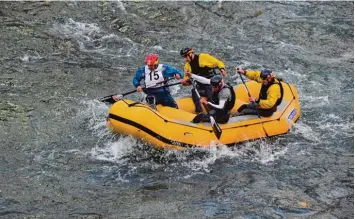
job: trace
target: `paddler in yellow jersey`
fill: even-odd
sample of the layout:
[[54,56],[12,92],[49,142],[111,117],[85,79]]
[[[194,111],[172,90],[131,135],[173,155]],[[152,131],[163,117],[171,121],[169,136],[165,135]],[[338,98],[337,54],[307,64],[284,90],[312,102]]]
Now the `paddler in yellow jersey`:
[[[181,49],[180,54],[185,60],[186,62],[184,66],[184,72],[186,73],[190,73],[210,79],[217,74],[215,69],[219,69],[221,75],[226,77],[226,72],[224,63],[215,57],[211,55],[206,53],[194,54],[194,51],[190,48],[186,47],[186,48]],[[212,89],[211,85],[207,84],[203,84],[197,81],[196,87],[201,97],[206,97],[208,101],[212,101]],[[195,89],[192,89],[192,98],[195,105],[195,111],[197,114],[203,111],[198,96],[195,92]],[[192,85],[187,75],[185,74],[185,78],[180,81],[185,86]]]

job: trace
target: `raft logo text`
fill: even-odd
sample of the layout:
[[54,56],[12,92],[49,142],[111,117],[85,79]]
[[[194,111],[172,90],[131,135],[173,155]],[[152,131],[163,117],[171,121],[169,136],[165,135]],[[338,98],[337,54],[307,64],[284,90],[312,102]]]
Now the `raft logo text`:
[[297,110],[294,108],[288,116],[288,121],[294,120],[293,119],[297,113]]

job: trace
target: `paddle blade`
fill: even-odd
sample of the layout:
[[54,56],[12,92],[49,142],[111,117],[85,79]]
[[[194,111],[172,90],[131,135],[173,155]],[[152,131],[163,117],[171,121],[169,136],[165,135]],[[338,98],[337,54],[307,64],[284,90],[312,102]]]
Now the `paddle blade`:
[[98,100],[105,103],[109,103],[112,104],[116,102],[113,98],[112,96],[106,96],[108,97],[104,97]]
[[222,132],[222,131],[219,125],[218,126],[218,122],[217,124],[212,116],[210,116],[210,120],[212,125],[212,129],[213,129],[215,136],[216,134],[217,139],[220,139]]

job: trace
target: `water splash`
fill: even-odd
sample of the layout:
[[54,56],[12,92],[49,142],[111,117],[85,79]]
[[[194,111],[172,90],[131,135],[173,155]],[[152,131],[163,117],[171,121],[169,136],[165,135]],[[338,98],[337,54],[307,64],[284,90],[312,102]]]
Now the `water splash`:
[[329,133],[327,136],[323,136],[324,139],[328,139],[329,141],[329,138],[333,139],[337,139],[337,134],[339,134],[343,135],[347,137],[353,137],[354,135],[354,131],[353,133],[354,128],[354,124],[353,120],[350,121],[345,118],[341,118],[340,116],[333,114],[322,113],[320,117],[323,120],[317,120],[314,122],[316,126],[319,130],[325,131]]
[[112,135],[107,128],[106,122],[105,118],[106,118],[109,107],[105,104],[97,100],[89,100],[85,101],[81,101],[81,104],[84,105],[84,110],[81,111],[79,115],[82,119],[87,121],[87,126],[93,133],[95,135],[101,139],[107,137],[111,138],[113,136]]
[[[144,169],[156,170],[160,170],[165,172],[174,178],[189,178],[196,175],[209,173],[214,167],[216,162],[221,160],[228,159],[235,163],[247,161],[256,162],[265,165],[278,159],[286,153],[288,149],[279,142],[279,140],[273,142],[262,140],[247,142],[234,147],[229,147],[217,144],[210,147],[202,148],[197,147],[181,151],[169,150],[158,151],[148,144],[129,136],[118,136],[110,132],[106,126],[105,119],[108,110],[108,106],[96,100],[82,101],[85,109],[81,112],[81,116],[87,120],[88,128],[93,132],[91,133],[99,138],[96,145],[85,153],[92,159],[99,161],[109,162],[117,165],[115,171],[122,172],[120,176],[124,176],[124,180],[130,180],[131,176]],[[178,86],[174,89],[179,90]]]
[[300,122],[294,124],[293,129],[293,133],[297,135],[298,134],[302,135],[301,136],[309,141],[316,143],[318,143],[321,141],[320,137],[317,132],[314,131],[311,126],[310,126],[306,124],[301,121],[298,121]]
[[43,59],[44,58],[40,56],[38,52],[34,52],[34,53],[25,54],[21,57],[19,59],[24,63],[33,63],[39,60]]
[[79,47],[82,52],[93,53],[99,53],[100,55],[116,57],[118,58],[123,57],[128,57],[137,55],[140,50],[143,49],[141,45],[134,42],[130,38],[116,35],[112,33],[108,33],[104,31],[96,24],[91,24],[80,22],[75,21],[69,18],[66,23],[62,24],[54,24],[50,31],[51,32],[56,35],[62,36],[65,38],[74,39],[78,43]]
[[305,106],[303,106],[303,109],[318,108],[323,107],[330,104],[329,100],[329,96],[328,95],[324,96],[314,96],[308,95],[310,96],[300,96],[299,100],[303,102]]
[[134,152],[134,145],[138,144],[137,143],[137,140],[129,136],[120,136],[119,138],[114,140],[115,141],[110,141],[106,142],[103,146],[96,145],[96,147],[92,149],[91,150],[88,154],[94,159],[103,161],[107,161],[120,164],[126,164],[129,159],[130,158],[126,156]]

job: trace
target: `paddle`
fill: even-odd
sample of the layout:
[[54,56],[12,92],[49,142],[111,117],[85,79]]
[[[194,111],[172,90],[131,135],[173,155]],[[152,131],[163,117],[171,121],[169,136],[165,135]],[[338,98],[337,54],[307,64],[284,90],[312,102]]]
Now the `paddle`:
[[[214,134],[216,135],[217,139],[220,139],[222,132],[221,128],[220,127],[213,117],[212,117],[210,113],[207,105],[205,104],[203,104],[206,111],[210,118],[210,120]],[[195,79],[194,81],[191,77],[190,80],[192,81],[193,89],[194,89],[196,93],[198,98],[201,99],[201,97],[197,89],[196,90]]]
[[[256,111],[259,119],[261,123],[261,124],[266,136],[268,137],[268,135],[265,129],[260,115],[259,112],[258,108],[256,106]],[[241,74],[241,73],[238,72],[243,84],[244,84],[244,86],[248,94],[249,98],[251,97],[250,93]]]
[[[99,101],[112,104],[116,102],[113,98],[113,96],[119,96],[119,100],[120,99],[124,96],[137,92],[136,88],[135,90],[130,91],[122,94],[114,94],[103,97],[99,99]],[[165,86],[158,87],[161,88],[168,87],[176,85],[181,84],[181,82],[176,82],[176,83],[164,85]],[[148,88],[154,87],[155,85],[153,86],[151,86],[143,88],[143,91]],[[156,85],[163,83],[167,82],[165,81],[163,82],[157,83]],[[171,80],[170,78],[169,80]]]

